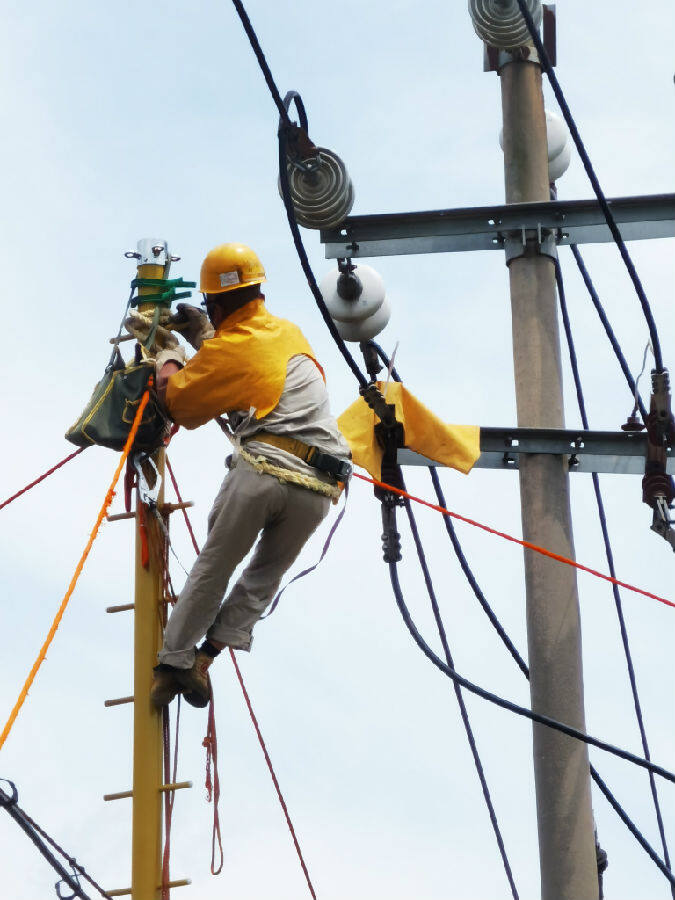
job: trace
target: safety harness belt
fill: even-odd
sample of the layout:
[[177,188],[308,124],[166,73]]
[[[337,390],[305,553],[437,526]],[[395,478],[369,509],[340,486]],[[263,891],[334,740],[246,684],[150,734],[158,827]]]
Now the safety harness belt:
[[340,481],[345,481],[351,474],[351,466],[348,461],[326,453],[315,447],[290,437],[263,431],[255,434],[246,439],[246,443],[253,441],[265,443],[283,450],[300,459],[318,470],[331,475]]

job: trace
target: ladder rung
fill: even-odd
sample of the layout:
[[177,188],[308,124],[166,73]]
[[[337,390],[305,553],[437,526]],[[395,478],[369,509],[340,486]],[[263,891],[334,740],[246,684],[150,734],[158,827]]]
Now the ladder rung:
[[193,788],[193,783],[190,781],[183,782],[171,783],[160,786],[159,791],[170,791],[189,788]]
[[134,695],[120,698],[105,700],[103,705],[106,707],[113,707],[115,706],[134,702]]
[[135,519],[136,513],[134,512],[125,512],[106,516],[106,520],[109,522],[113,522],[122,520]]
[[120,799],[131,798],[133,795],[133,791],[131,790],[126,791],[104,795],[103,799],[107,802]]
[[[169,881],[166,886],[172,888],[184,886],[188,886],[192,883],[190,879],[183,879],[179,880]],[[131,893],[131,888],[126,889],[119,889],[107,891],[108,896],[114,897],[130,895]],[[156,889],[161,890],[161,885]]]
[[134,603],[129,603],[131,604],[126,604],[114,606],[106,607],[106,613],[115,613],[132,610],[136,607]]
[[[193,783],[189,780],[184,782],[171,783],[162,785],[157,789],[162,792],[191,788],[193,787]],[[134,797],[133,796],[133,790],[129,790],[111,794],[107,794],[103,796],[104,801],[109,801]]]
[[178,511],[190,508],[194,506],[194,501],[184,501],[186,502],[174,503],[167,503],[163,504],[160,508],[162,514],[169,514]]

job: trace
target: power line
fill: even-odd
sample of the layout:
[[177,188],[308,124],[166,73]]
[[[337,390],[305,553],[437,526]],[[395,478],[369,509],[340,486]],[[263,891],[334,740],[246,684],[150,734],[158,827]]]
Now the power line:
[[543,69],[545,71],[571,134],[606,221],[635,289],[647,323],[654,351],[656,370],[661,373],[664,369],[658,333],[649,302],[640,279],[594,169],[591,161],[543,43],[525,0],[516,0],[526,23]]
[[[499,637],[525,677],[529,680],[529,668],[496,615],[480,587],[462,548],[451,518],[444,515],[443,520],[460,566],[473,592]],[[650,858],[669,881],[671,885],[675,885],[675,880],[669,867],[664,862],[643,835],[594,767],[591,763],[590,767],[591,777],[621,820]],[[439,504],[443,507],[447,505],[436,467],[430,465],[428,468]],[[383,363],[389,368],[390,360],[380,345],[371,340],[370,345],[374,347]],[[397,383],[402,381],[395,368],[391,368],[392,376]]]
[[[589,430],[589,424],[577,358],[565,294],[563,275],[559,260],[555,259],[555,273],[563,325],[566,337],[579,410],[584,430]],[[612,588],[634,706],[644,755],[647,760],[651,758],[628,637],[620,593],[617,585],[613,583]],[[598,473],[593,472],[592,477],[593,485],[608,566],[612,576],[616,577],[613,554]],[[650,787],[666,866],[671,869],[662,814],[654,774],[649,772]],[[671,886],[672,895],[675,900],[675,887]]]
[[585,285],[619,363],[631,391],[632,396],[637,399],[637,404],[645,423],[647,418],[647,411],[641,398],[637,392],[637,386],[619,343],[615,335],[598,294],[595,288],[582,256],[577,246],[571,243],[570,248],[574,257]]
[[549,717],[517,704],[489,691],[470,681],[440,659],[423,638],[412,619],[401,590],[396,562],[390,562],[389,567],[392,586],[399,611],[413,639],[425,656],[448,677],[470,692],[501,708],[562,733],[616,756],[659,775],[668,781],[675,783],[675,773],[621,748],[617,747]]
[[[514,900],[520,900],[515,883],[487,781],[460,686],[453,682],[453,686],[470,749],[483,794],[505,872]],[[454,669],[454,664],[439,606],[419,532],[410,501],[405,499],[404,504],[420,564],[447,664]]]
[[[98,884],[74,858],[69,854],[24,811],[18,804],[18,793],[14,783],[6,779],[0,779],[10,785],[12,793],[8,794],[0,788],[0,807],[5,808],[10,816],[19,826],[34,844],[42,856],[60,876],[61,880],[56,885],[57,895],[61,898],[60,883],[65,883],[73,892],[72,897],[77,897],[83,900],[91,900],[80,885],[78,879],[80,875],[84,878],[105,898],[111,898],[109,894]],[[75,874],[70,874],[45,845],[45,841],[66,860]]]
[[287,131],[292,125],[288,112],[291,102],[294,102],[299,113],[302,127],[307,129],[307,117],[300,95],[294,91],[289,91],[283,101],[261,47],[256,33],[241,0],[232,0],[236,9],[280,116],[278,133],[279,155],[279,178],[282,196],[294,244],[305,276],[323,319],[341,354],[362,388],[366,387],[368,383],[338,331],[326,306],[312,270],[296,220],[288,182],[287,161]]

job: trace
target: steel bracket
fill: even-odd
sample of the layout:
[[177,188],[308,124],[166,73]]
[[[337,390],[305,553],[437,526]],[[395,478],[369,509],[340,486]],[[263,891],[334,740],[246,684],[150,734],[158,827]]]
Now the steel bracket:
[[503,241],[507,267],[515,259],[529,255],[528,250],[534,249],[534,255],[543,255],[555,260],[557,259],[557,247],[558,231],[544,227],[539,222],[535,229],[522,226],[519,231],[510,232],[506,235],[498,235]]
[[[514,471],[518,470],[520,458],[524,455],[537,454],[551,454],[559,456],[564,460],[565,469],[571,473],[590,472],[643,475],[647,448],[647,434],[643,432],[610,432],[556,429],[480,427],[480,456],[473,467]],[[398,450],[397,459],[399,465],[439,465],[433,461],[406,448]],[[675,472],[675,449],[669,445],[666,449],[666,471],[670,474]]]

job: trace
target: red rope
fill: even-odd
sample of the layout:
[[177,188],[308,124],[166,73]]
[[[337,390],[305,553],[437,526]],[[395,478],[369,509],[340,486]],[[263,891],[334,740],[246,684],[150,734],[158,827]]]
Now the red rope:
[[[203,741],[203,745],[206,749],[206,773],[205,786],[207,794],[207,802],[213,802],[212,854],[211,861],[211,875],[218,875],[222,870],[224,859],[219,818],[220,786],[218,768],[218,755],[213,688],[211,684],[211,694],[209,704],[207,724],[207,733]],[[220,859],[218,867],[215,866],[216,842],[217,840]]]
[[500,531],[408,493],[408,492],[358,473],[354,472],[354,476],[364,481],[430,508],[436,511],[514,543],[557,561],[574,567],[618,586],[658,601],[670,607],[675,607],[675,602],[610,576],[535,544]]
[[66,457],[40,476],[0,504],[0,510],[11,503],[19,497],[40,483],[68,462],[83,452],[83,450],[87,448],[81,447]]
[[284,813],[288,827],[290,831],[311,896],[316,900],[316,896],[292,822],[283,796],[270,758],[246,689],[241,672],[232,649],[228,648],[245,700],[252,721],[277,793],[278,798]]
[[[316,895],[285,800],[281,791],[279,783],[256,717],[252,707],[251,701],[234,653],[232,649],[228,648],[249,713],[281,806],[312,898],[316,900]],[[207,743],[212,720],[212,703],[209,708],[209,722],[204,743],[207,748],[207,765],[210,751],[212,753],[214,765],[214,799],[217,805],[216,785],[217,773],[217,742],[215,738],[215,718],[213,722],[213,733],[214,741]],[[187,511],[183,508],[183,515],[197,556],[200,551]],[[171,465],[167,456],[166,465],[179,503],[183,502]],[[207,767],[207,792],[209,790],[208,781],[209,771]],[[214,809],[214,841],[215,839],[215,807]]]

